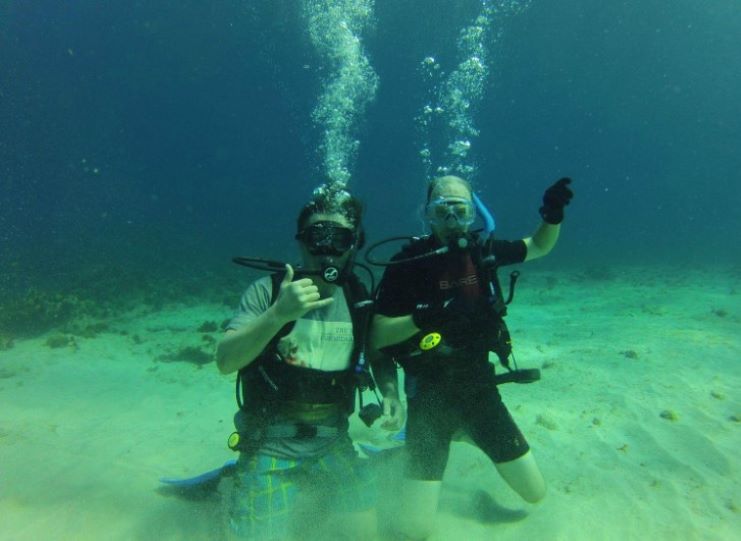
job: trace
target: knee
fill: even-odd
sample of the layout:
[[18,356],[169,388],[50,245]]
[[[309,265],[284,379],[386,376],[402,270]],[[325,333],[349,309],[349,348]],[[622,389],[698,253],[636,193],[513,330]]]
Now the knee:
[[528,489],[521,492],[520,494],[523,499],[527,502],[532,504],[536,504],[542,501],[545,497],[547,492],[546,488],[545,483],[539,483],[534,486],[528,487]]
[[534,475],[526,479],[518,480],[521,482],[514,482],[509,484],[522,499],[531,504],[536,504],[542,501],[546,495],[546,485],[542,476],[538,475]]
[[397,526],[397,531],[405,541],[423,541],[427,539],[432,535],[434,528],[434,515],[423,516],[422,514],[415,513],[411,515],[408,514],[399,520]]

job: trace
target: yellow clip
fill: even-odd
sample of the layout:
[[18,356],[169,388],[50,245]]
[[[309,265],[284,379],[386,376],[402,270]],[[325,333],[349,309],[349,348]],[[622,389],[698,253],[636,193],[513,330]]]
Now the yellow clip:
[[238,432],[234,432],[229,436],[228,441],[228,447],[232,450],[237,450],[240,440],[240,436]]
[[441,343],[442,337],[439,333],[435,332],[431,332],[422,337],[419,343],[419,348],[424,351],[430,350],[436,347]]

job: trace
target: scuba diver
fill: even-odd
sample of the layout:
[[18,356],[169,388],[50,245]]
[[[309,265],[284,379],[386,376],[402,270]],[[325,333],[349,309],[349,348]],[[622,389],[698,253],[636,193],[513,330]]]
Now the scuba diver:
[[[505,300],[496,272],[498,267],[531,260],[546,255],[556,245],[565,207],[571,201],[570,179],[562,178],[546,190],[540,212],[543,222],[531,237],[516,241],[497,240],[493,236],[493,219],[466,181],[457,176],[444,176],[430,181],[427,193],[426,217],[430,224],[432,235],[413,240],[389,261],[379,287],[370,334],[369,351],[382,352],[404,368],[407,403],[406,447],[408,458],[401,490],[397,530],[411,540],[426,539],[431,533],[451,441],[462,433],[487,454],[504,480],[526,501],[534,503],[545,497],[545,483],[527,442],[507,410],[497,389],[497,384],[506,381],[529,382],[539,378],[538,370],[513,370],[510,365],[511,343],[504,319],[507,304],[512,297],[514,283],[510,284],[509,300]],[[499,376],[488,359],[490,352],[494,352],[508,372]],[[478,210],[486,224],[484,235],[470,230]]]
[[[229,446],[240,453],[233,472],[234,484],[229,506],[229,530],[232,538],[267,539],[321,538],[319,517],[334,516],[351,530],[347,535],[353,539],[375,539],[376,531],[374,475],[357,454],[348,435],[348,417],[353,412],[357,390],[374,386],[362,353],[372,305],[369,294],[353,271],[355,252],[363,245],[362,204],[345,190],[326,186],[316,189],[313,198],[300,210],[297,235],[304,267],[294,268],[288,264],[280,271],[256,280],[244,291],[239,308],[217,348],[216,363],[223,374],[237,372],[237,400],[239,408]],[[396,370],[373,374],[382,392],[386,423],[400,425],[401,406],[396,388]],[[247,258],[235,258],[235,262],[267,270],[279,267],[277,263]],[[361,394],[361,417],[367,424],[383,414],[379,406],[363,407]]]

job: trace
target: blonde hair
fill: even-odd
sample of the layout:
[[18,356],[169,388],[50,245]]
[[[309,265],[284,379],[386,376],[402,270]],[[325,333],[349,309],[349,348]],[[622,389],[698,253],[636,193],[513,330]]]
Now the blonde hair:
[[447,175],[439,177],[433,179],[428,182],[426,202],[429,203],[430,202],[431,194],[433,193],[434,189],[441,185],[452,183],[456,183],[463,184],[469,192],[471,194],[473,194],[473,190],[471,184],[466,180],[460,177],[453,175]]

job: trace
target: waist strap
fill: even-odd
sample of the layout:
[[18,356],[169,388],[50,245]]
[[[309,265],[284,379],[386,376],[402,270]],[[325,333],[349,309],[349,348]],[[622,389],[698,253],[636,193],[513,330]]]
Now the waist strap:
[[250,452],[255,450],[264,441],[268,439],[288,439],[292,438],[301,439],[326,438],[336,437],[340,432],[339,427],[320,425],[313,425],[302,423],[291,423],[287,424],[276,424],[254,429],[250,431],[242,429],[232,433],[229,437],[228,442],[228,447],[235,451]]
[[265,427],[262,431],[262,436],[269,439],[280,438],[286,438],[309,439],[317,437],[322,438],[329,438],[339,435],[339,428],[334,426],[314,425],[299,423],[294,424],[284,424],[272,425]]
[[317,404],[289,401],[285,401],[275,408],[279,410],[281,415],[297,422],[283,424],[306,424],[321,425],[323,421],[330,420],[328,424],[332,424],[331,420],[338,418],[342,413],[340,405],[336,403],[321,403]]

